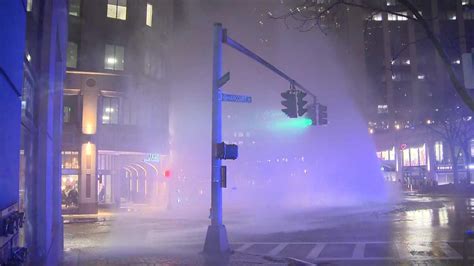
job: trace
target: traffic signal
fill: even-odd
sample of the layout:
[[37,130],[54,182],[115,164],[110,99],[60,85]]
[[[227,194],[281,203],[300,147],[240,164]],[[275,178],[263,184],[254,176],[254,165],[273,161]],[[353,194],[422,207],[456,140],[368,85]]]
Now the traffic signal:
[[281,93],[281,95],[284,99],[285,100],[281,101],[282,105],[286,107],[287,108],[282,109],[282,110],[287,116],[291,118],[295,118],[298,116],[297,111],[296,98],[296,94],[289,90],[288,91]]
[[318,105],[318,125],[324,125],[328,124],[328,117],[327,110],[327,106],[319,104]]
[[297,94],[297,102],[298,112],[298,116],[303,116],[308,110],[305,106],[308,102],[304,100],[304,97],[308,94],[302,91],[298,91]]
[[314,104],[312,104],[308,106],[306,115],[304,116],[306,117],[312,121],[311,125],[317,125],[317,114],[316,105]]

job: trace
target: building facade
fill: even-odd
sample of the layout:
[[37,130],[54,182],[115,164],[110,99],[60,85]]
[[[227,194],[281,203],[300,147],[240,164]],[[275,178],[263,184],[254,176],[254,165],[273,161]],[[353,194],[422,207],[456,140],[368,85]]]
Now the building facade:
[[0,264],[16,264],[20,261],[8,261],[14,251],[19,251],[9,245],[26,247],[28,251],[25,260],[28,265],[56,265],[61,261],[63,249],[63,226],[61,213],[60,180],[60,157],[62,89],[66,62],[67,10],[67,0],[30,0],[26,1],[0,1],[1,19],[4,24],[0,64],[2,88],[2,122],[6,123],[1,142],[4,176],[0,179],[2,189],[0,205],[2,225],[8,215],[11,221],[23,216],[24,222],[23,228],[0,234]]
[[67,213],[96,213],[99,205],[110,206],[119,206],[121,202],[156,202],[159,197],[163,203],[166,190],[165,175],[169,153],[168,132],[168,117],[169,83],[166,71],[170,61],[168,52],[171,44],[169,36],[172,24],[172,1],[148,0],[131,1],[123,0],[70,0],[69,5],[69,32],[66,82],[64,92],[62,163],[62,178],[63,210]]
[[[367,116],[369,131],[373,136],[378,148],[378,156],[381,160],[383,170],[388,180],[398,181],[404,184],[407,189],[419,188],[427,183],[447,184],[455,182],[456,178],[470,182],[473,165],[471,163],[474,152],[474,129],[472,125],[472,112],[466,108],[456,93],[441,59],[432,42],[418,22],[412,19],[413,14],[406,10],[396,1],[383,1],[381,8],[397,13],[380,12],[366,13],[363,18],[367,21],[367,27],[364,31],[365,61],[368,75],[368,85],[365,93],[368,97],[365,112]],[[415,4],[422,16],[427,20],[432,31],[439,40],[450,61],[451,66],[459,79],[463,82],[462,56],[474,49],[474,14],[472,10],[473,1],[465,0],[448,1],[442,0],[418,1]],[[452,138],[451,133],[457,130],[466,136]],[[472,89],[469,94],[474,95]]]

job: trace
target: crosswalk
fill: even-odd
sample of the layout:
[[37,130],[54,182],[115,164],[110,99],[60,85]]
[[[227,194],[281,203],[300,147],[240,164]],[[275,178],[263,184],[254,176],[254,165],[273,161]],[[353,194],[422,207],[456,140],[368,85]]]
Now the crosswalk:
[[[436,259],[443,260],[458,260],[462,259],[463,245],[463,241],[402,243],[403,242],[378,242],[374,241],[372,242],[241,242],[232,244],[234,251],[250,254],[283,257],[315,262],[324,261],[375,260],[419,260],[419,261]],[[470,259],[474,259],[474,253],[471,248],[468,255]]]

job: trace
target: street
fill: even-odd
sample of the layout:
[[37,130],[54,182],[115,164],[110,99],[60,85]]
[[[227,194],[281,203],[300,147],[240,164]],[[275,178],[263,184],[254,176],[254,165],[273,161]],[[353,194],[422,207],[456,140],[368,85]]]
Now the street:
[[[243,259],[229,260],[231,265],[276,264],[286,265],[291,261],[305,263],[328,263],[332,265],[392,265],[419,264],[458,265],[462,260],[463,232],[473,226],[473,209],[474,200],[467,198],[427,197],[415,195],[405,195],[401,203],[389,206],[366,206],[355,208],[339,208],[304,211],[284,214],[278,218],[258,219],[247,216],[242,212],[231,212],[225,218],[230,243],[235,252],[232,257]],[[144,208],[139,208],[130,212],[118,213],[98,222],[71,222],[65,225],[66,265],[89,263],[93,264],[131,264],[142,263],[147,264],[186,265],[207,264],[200,254],[209,220],[196,218],[186,218],[184,214],[174,216],[173,212],[154,212]],[[470,256],[474,256],[472,249]]]

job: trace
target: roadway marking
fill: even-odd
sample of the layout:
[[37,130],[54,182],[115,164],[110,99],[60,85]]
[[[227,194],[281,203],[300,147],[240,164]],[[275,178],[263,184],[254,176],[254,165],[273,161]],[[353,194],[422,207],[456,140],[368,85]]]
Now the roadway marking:
[[[447,243],[461,243],[464,241],[458,240],[452,240],[454,241],[434,242],[385,242],[381,241],[365,242],[238,242],[232,244],[241,244],[241,246],[235,250],[239,252],[244,252],[254,245],[277,245],[265,254],[260,254],[258,255],[277,256],[289,245],[314,245],[306,256],[292,256],[289,254],[288,258],[295,259],[307,259],[313,261],[331,261],[338,260],[342,261],[359,260],[367,260],[371,261],[384,260],[411,260],[424,261],[436,259],[451,260],[457,260],[462,259],[462,256],[452,247]],[[329,244],[350,244],[355,245],[351,256],[345,257],[327,257],[321,258],[319,257],[324,249]],[[377,257],[365,257],[365,251],[367,247],[367,244],[394,245],[396,249],[397,255]],[[474,257],[470,257],[469,259],[474,259]]]
[[269,250],[268,255],[273,256],[274,256],[280,253],[288,244],[289,243],[282,243],[278,245],[270,251]]
[[253,245],[255,244],[253,243],[244,243],[243,245],[236,249],[235,250],[235,251],[242,252],[249,248]]
[[310,251],[306,257],[308,259],[314,259],[318,258],[320,254],[326,245],[327,244],[317,243],[314,248]]
[[357,243],[353,251],[352,258],[358,259],[363,258],[364,258],[364,253],[366,245],[365,243]]

